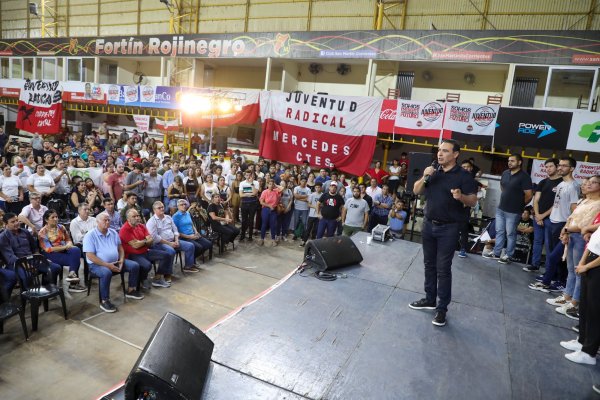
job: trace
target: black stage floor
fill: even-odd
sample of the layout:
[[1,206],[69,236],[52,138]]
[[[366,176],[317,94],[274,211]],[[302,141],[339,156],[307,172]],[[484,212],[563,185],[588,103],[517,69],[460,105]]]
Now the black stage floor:
[[504,265],[472,255],[465,259],[455,258],[453,265],[453,301],[449,307],[447,327],[439,328],[430,324],[434,313],[410,310],[408,303],[423,296],[423,265],[420,245],[405,241],[366,244],[366,233],[352,237],[365,258],[362,264],[334,271],[346,273],[347,277],[330,282],[294,275],[274,290],[207,332],[215,344],[212,367],[206,383],[204,399],[495,399],[600,399],[591,390],[592,383],[600,383],[599,367],[575,365],[564,358],[566,351],[559,346],[559,341],[574,339],[576,334],[570,329],[576,322],[556,313],[545,301],[548,296],[528,289],[527,285],[534,276],[521,270],[521,264]]

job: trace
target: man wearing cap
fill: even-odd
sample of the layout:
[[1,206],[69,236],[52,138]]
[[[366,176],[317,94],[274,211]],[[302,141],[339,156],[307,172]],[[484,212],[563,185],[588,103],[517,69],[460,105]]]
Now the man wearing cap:
[[317,213],[320,219],[317,231],[317,239],[322,238],[326,232],[327,237],[333,237],[339,222],[341,219],[341,210],[344,204],[344,199],[337,192],[337,182],[333,181],[329,185],[329,190],[322,195],[317,204]]

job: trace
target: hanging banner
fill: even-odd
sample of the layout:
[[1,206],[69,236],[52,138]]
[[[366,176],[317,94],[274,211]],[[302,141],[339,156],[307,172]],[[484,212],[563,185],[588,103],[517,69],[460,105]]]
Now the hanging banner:
[[93,104],[107,104],[106,92],[109,86],[109,85],[98,84],[90,82],[76,82],[69,81],[60,83],[63,88],[63,101],[67,102],[71,102]]
[[100,167],[96,168],[77,168],[69,167],[67,170],[70,177],[71,178],[78,176],[84,179],[91,178],[94,182],[94,183],[98,188],[102,188],[102,180],[103,168]]
[[138,130],[142,132],[148,132],[150,128],[150,116],[146,115],[133,115],[134,121]]
[[314,94],[274,92],[262,91],[260,97],[260,112],[263,123],[259,154],[266,158],[297,164],[306,159],[311,166],[334,168],[356,175],[362,175],[370,165],[375,148],[378,124],[383,98],[318,95]]
[[572,112],[564,112],[543,110],[529,109],[506,107],[502,107],[499,113],[495,135],[495,144],[500,145],[547,149],[563,150],[566,148],[572,117]]
[[395,120],[394,133],[405,135],[439,138],[443,120],[444,112],[444,104],[437,102],[427,102],[404,100],[397,100],[397,107]]
[[[600,164],[596,163],[585,162],[577,161],[576,167],[573,173],[573,176],[580,184],[583,179],[589,178],[595,175],[600,175]],[[534,159],[532,163],[531,178],[533,183],[537,184],[542,180],[548,177],[544,164],[546,160]]]
[[60,131],[60,127],[62,116],[62,93],[59,81],[25,80],[21,90],[18,105],[18,111],[16,127],[31,133],[46,134],[56,134]]
[[578,111],[574,111],[566,148],[570,150],[577,150],[587,152],[600,152],[600,114],[596,112]]
[[[213,127],[225,127],[236,124],[254,125],[257,121],[260,113],[259,100],[260,92],[256,91],[250,91],[246,92],[239,92],[226,94],[225,101],[230,101],[233,103],[231,109],[225,113],[216,109],[212,114],[210,111],[192,114],[184,112],[181,113],[182,125],[193,129],[203,129],[210,128],[211,124],[211,117],[213,120]],[[204,93],[200,91],[194,91],[192,92],[209,97],[216,95],[209,93]],[[237,111],[235,106],[238,106]]]
[[474,135],[493,136],[499,111],[499,105],[484,105],[461,103],[453,103],[445,103],[445,109],[443,125],[444,129],[461,133]]
[[179,129],[179,121],[177,120],[171,120],[165,121],[158,118],[155,118],[155,123],[154,125],[155,129],[166,131],[178,131]]

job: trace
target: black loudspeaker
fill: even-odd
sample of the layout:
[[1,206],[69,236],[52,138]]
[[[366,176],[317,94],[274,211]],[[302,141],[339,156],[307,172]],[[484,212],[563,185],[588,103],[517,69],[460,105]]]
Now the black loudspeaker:
[[125,400],[150,399],[161,399],[196,400],[201,397],[214,346],[213,342],[201,331],[183,318],[169,312],[159,322],[128,377],[125,383]]
[[363,259],[362,255],[352,240],[347,236],[336,236],[309,241],[305,246],[304,262],[309,266],[314,268],[319,271],[324,271],[361,263]]
[[424,169],[431,165],[434,158],[434,155],[430,153],[410,152],[408,155],[409,162],[407,174],[407,181],[406,190],[411,193],[413,192],[414,183],[422,177]]
[[88,122],[82,122],[81,129],[82,127],[82,133],[84,137],[92,134],[92,124]]

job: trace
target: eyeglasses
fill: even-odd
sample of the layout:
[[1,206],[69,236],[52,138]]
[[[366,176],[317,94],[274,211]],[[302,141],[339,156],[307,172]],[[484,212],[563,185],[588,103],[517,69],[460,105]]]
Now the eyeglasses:
[[159,206],[157,207],[155,208],[157,209],[164,209],[164,206]]

